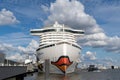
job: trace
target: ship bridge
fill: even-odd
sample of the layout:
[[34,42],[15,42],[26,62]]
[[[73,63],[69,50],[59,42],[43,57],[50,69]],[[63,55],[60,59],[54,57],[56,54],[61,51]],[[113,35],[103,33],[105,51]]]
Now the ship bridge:
[[40,36],[41,37],[40,42],[42,44],[47,44],[56,43],[62,41],[71,42],[72,43],[76,43],[76,39],[79,35],[80,36],[84,34],[84,31],[82,30],[77,30],[67,27],[66,27],[63,25],[61,25],[56,22],[55,23],[55,24],[51,26],[47,27],[45,27],[42,29],[32,29],[31,31],[31,35]]

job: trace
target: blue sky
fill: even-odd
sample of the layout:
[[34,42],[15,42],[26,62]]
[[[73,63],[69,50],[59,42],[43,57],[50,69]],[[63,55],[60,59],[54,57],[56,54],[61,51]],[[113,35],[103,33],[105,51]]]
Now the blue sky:
[[[34,36],[30,36],[30,29],[35,28],[41,28],[45,25],[54,23],[56,19],[59,23],[66,24],[71,27],[77,29],[81,29],[85,30],[85,36],[78,39],[79,44],[83,47],[81,56],[82,57],[82,62],[91,64],[94,63],[99,64],[114,65],[119,65],[120,63],[120,58],[119,60],[120,54],[120,26],[120,4],[120,0],[69,0],[56,0],[58,1],[52,0],[33,0],[35,1],[29,0],[0,0],[0,52],[6,53],[8,59],[17,59],[20,55],[22,60],[23,55],[25,59],[25,53],[33,52],[34,54],[34,48],[35,50],[38,46],[39,38]],[[107,63],[102,63],[105,61]]]

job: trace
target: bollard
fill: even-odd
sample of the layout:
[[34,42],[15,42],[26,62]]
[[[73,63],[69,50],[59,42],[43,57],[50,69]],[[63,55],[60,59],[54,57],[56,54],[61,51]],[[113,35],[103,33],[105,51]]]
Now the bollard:
[[46,59],[45,62],[45,80],[49,80],[49,59]]

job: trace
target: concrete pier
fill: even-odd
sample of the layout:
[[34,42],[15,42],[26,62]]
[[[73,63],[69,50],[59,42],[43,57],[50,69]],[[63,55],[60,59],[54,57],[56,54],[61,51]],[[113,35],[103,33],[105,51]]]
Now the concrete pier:
[[50,63],[49,59],[46,59],[45,62],[45,80],[48,80],[49,78],[49,61]]
[[20,77],[18,76],[24,74],[25,74],[27,69],[27,67],[25,66],[0,66],[0,80],[5,79],[16,76]]

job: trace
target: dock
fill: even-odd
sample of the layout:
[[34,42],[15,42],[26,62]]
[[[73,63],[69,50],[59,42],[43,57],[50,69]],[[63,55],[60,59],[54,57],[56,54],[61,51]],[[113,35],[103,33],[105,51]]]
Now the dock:
[[18,79],[21,80],[23,79],[19,79],[24,77],[21,76],[24,76],[25,72],[26,74],[27,67],[25,66],[0,66],[0,80],[7,79],[13,77],[20,78]]

